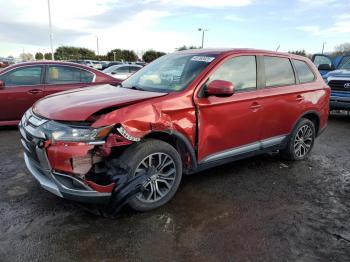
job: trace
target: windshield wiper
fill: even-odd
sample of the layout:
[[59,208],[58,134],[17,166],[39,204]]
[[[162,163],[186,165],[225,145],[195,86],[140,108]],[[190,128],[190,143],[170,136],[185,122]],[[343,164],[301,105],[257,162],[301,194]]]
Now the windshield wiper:
[[142,88],[137,86],[131,86],[133,87],[128,87],[128,88],[136,90],[144,91],[146,90]]

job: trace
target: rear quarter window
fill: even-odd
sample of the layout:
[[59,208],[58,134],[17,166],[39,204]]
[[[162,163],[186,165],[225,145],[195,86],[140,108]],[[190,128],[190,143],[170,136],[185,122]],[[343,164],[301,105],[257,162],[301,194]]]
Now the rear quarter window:
[[266,87],[282,86],[295,84],[295,77],[293,69],[290,61],[288,58],[264,56],[265,75],[266,83]]
[[293,60],[294,65],[299,79],[300,83],[304,83],[311,82],[315,79],[315,76],[308,64],[306,62],[299,60]]

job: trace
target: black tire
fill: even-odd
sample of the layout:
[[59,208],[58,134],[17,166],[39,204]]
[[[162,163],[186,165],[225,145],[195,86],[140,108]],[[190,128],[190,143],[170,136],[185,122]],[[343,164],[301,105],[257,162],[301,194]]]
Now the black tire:
[[[156,200],[152,202],[146,202],[145,203],[146,199],[142,200],[143,196],[136,196],[128,201],[129,206],[133,209],[137,211],[148,211],[159,207],[165,204],[171,200],[175,194],[180,184],[182,177],[182,163],[180,155],[174,147],[167,143],[159,140],[153,139],[148,139],[143,142],[134,144],[125,150],[118,160],[119,163],[124,163],[127,168],[129,178],[134,177],[136,170],[144,159],[153,154],[157,153],[157,155],[160,153],[164,155],[169,157],[173,162],[172,167],[174,167],[175,171],[172,182],[171,187],[169,187],[168,192],[162,196],[159,194],[160,199]],[[158,183],[157,185],[157,190],[161,188]],[[155,181],[152,182],[156,183]]]
[[[315,126],[313,122],[308,119],[304,118],[302,118],[296,125],[293,130],[293,131],[289,137],[289,139],[286,146],[281,152],[282,157],[288,160],[299,161],[299,160],[303,160],[308,156],[312,149],[314,144],[316,132],[315,131]],[[309,140],[304,140],[306,141],[303,146],[300,146],[300,151],[296,150],[299,148],[298,142],[299,144],[300,139],[298,139],[303,132],[303,128],[308,131],[306,132],[311,132],[307,139],[311,139]]]

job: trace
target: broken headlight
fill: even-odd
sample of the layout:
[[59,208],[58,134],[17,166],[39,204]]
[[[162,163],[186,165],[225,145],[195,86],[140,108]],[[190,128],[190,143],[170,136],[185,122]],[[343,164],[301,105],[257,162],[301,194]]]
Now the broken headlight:
[[92,128],[88,126],[72,126],[54,121],[48,121],[40,127],[42,132],[44,132],[47,137],[53,140],[60,141],[82,142],[86,142],[99,141],[103,140],[109,133],[112,130],[113,126],[109,126],[98,128]]

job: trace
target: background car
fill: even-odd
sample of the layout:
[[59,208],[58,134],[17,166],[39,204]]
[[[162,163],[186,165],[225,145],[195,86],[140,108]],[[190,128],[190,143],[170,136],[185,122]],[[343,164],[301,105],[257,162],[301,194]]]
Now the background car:
[[102,71],[105,73],[114,77],[115,78],[123,80],[127,78],[142,68],[142,66],[134,64],[133,65],[127,64],[121,64],[119,65],[115,65],[111,66],[104,70]]
[[329,56],[321,54],[315,54],[312,59],[317,67],[326,83],[330,86],[331,90],[330,105],[330,110],[350,110],[350,54],[338,56],[333,59]]
[[120,65],[125,63],[121,61],[109,61],[106,67],[106,68],[103,69],[105,69],[109,67],[115,65]]
[[120,81],[99,71],[82,65],[65,62],[31,62],[17,64],[6,68],[0,72],[0,126],[17,124],[26,110],[37,100],[53,93],[84,87],[103,84],[118,84]]

